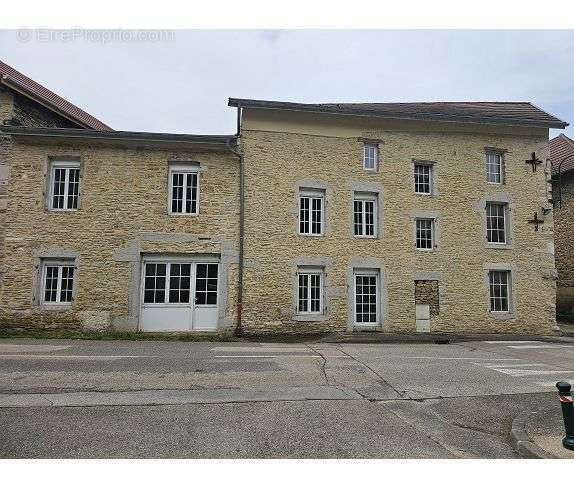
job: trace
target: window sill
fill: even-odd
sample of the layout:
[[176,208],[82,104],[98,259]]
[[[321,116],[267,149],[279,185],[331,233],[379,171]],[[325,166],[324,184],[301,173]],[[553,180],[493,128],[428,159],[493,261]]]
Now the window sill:
[[379,236],[377,235],[372,235],[374,236],[368,235],[353,235],[353,238],[362,239],[368,239],[372,240],[375,239],[379,239]]
[[294,321],[303,322],[320,322],[328,320],[328,319],[327,315],[323,314],[296,314],[293,318]]
[[414,192],[416,196],[428,197],[432,197],[435,195],[432,193],[426,193],[416,192],[416,191]]
[[436,252],[438,249],[435,247],[429,249],[421,248],[415,248],[415,251],[428,253],[431,252]]
[[299,233],[298,235],[302,237],[309,237],[314,238],[323,237],[326,235],[324,234],[305,234]]
[[513,249],[513,245],[511,244],[503,244],[487,243],[485,247],[488,249],[508,250]]
[[516,319],[516,314],[513,312],[497,312],[489,311],[489,314],[493,319],[498,320],[512,320]]
[[45,311],[49,311],[58,312],[71,310],[73,306],[73,302],[69,303],[53,303],[55,304],[49,303],[41,303],[39,306],[40,310]]
[[47,212],[52,213],[71,213],[76,212],[80,210],[79,208],[73,209],[57,209],[49,208],[48,207]]
[[173,217],[194,217],[199,216],[199,212],[193,213],[176,213],[168,212],[168,216]]

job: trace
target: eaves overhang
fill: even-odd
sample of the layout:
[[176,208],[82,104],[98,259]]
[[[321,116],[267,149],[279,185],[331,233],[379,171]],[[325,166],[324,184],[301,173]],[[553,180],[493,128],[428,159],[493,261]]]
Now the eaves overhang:
[[20,140],[29,140],[52,143],[63,142],[129,146],[144,147],[150,146],[157,147],[188,147],[221,150],[228,150],[236,145],[237,139],[235,135],[201,135],[121,131],[106,131],[82,129],[52,128],[39,128],[16,126],[0,126],[0,132]]

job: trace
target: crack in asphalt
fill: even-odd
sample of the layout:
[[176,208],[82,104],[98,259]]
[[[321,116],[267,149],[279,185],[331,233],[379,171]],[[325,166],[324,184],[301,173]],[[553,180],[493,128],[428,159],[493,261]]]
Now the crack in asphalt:
[[380,380],[382,384],[391,388],[399,397],[403,398],[405,393],[398,390],[390,383],[384,378],[376,371],[372,368],[351,354],[341,349],[341,346],[337,345],[336,348],[339,351],[355,361],[367,369],[376,376]]

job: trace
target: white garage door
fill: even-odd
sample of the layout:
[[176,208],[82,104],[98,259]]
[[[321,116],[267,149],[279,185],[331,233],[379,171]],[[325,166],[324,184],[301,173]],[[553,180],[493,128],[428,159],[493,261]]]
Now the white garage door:
[[144,331],[216,331],[218,321],[219,285],[219,264],[215,262],[196,262],[173,260],[145,260],[143,266],[143,272],[140,321],[140,329]]

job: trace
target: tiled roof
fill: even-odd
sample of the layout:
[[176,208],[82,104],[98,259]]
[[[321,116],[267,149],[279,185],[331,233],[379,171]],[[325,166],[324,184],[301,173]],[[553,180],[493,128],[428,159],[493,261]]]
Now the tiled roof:
[[229,98],[229,105],[251,108],[257,108],[348,115],[378,117],[400,119],[441,121],[452,122],[483,123],[542,127],[553,128],[565,128],[568,124],[528,102],[433,102],[411,103],[368,103],[312,104]]
[[18,91],[35,100],[76,123],[85,128],[100,130],[112,130],[110,127],[94,117],[23,74],[0,60],[0,82]]
[[[550,156],[553,172],[556,173],[559,171],[563,173],[574,169],[574,141],[564,134],[561,134],[549,141],[550,151]],[[559,164],[564,161],[561,167],[559,169]],[[569,158],[565,160],[566,156]]]

